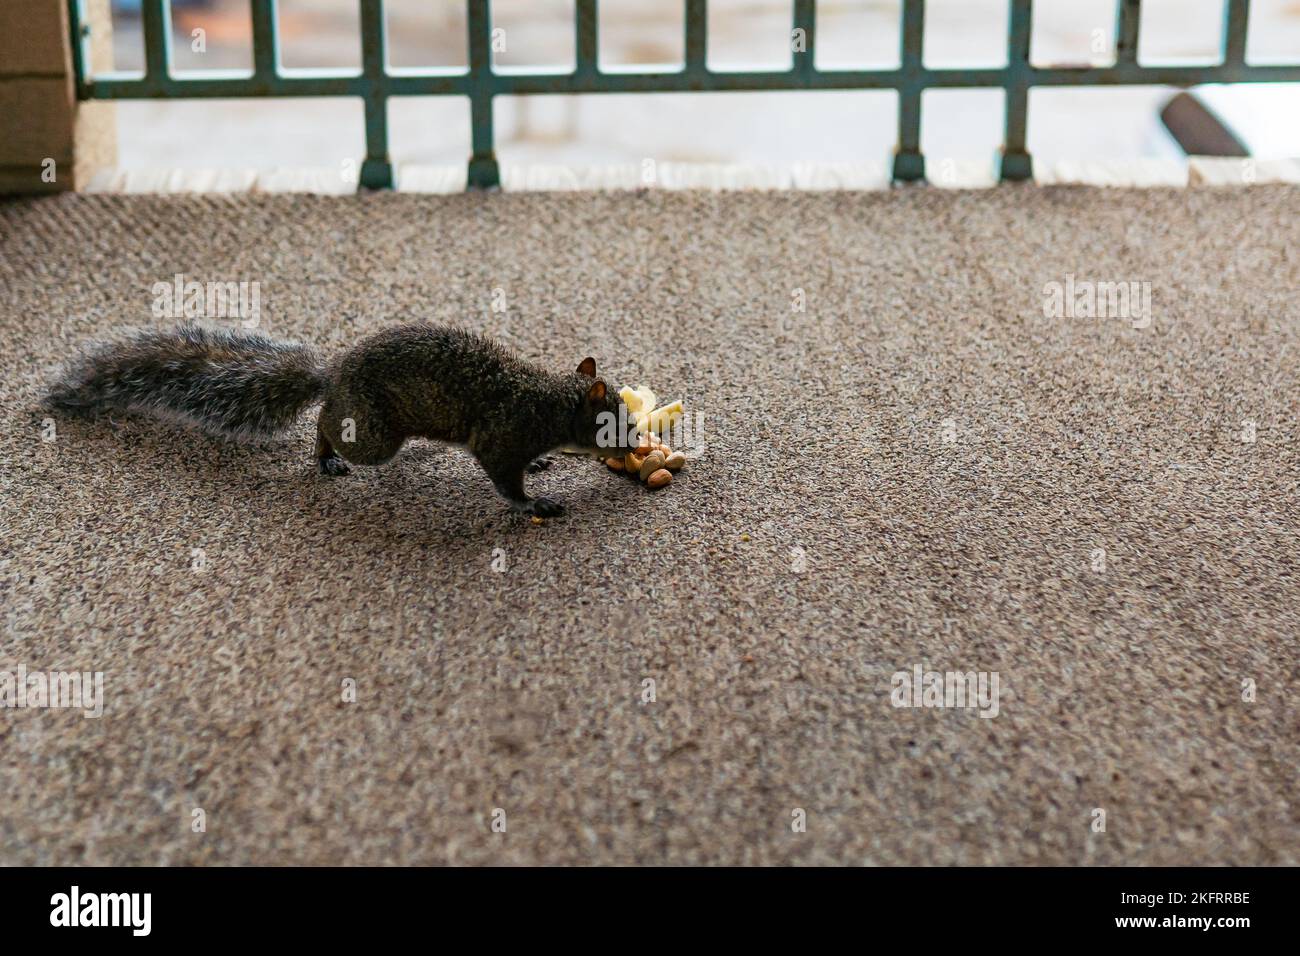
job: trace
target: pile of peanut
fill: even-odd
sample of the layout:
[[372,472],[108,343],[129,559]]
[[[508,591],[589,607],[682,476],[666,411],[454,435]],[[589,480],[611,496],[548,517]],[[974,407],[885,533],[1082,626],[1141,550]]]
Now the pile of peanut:
[[671,483],[674,473],[685,465],[686,459],[683,453],[674,451],[655,434],[642,435],[639,447],[634,451],[623,456],[607,458],[604,463],[613,471],[623,472],[636,477],[651,489],[657,489]]

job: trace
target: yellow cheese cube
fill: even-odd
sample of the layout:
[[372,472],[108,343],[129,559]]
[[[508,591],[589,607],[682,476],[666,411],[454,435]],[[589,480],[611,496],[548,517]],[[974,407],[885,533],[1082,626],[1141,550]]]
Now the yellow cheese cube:
[[678,400],[637,418],[639,430],[662,435],[683,415],[683,402]]
[[643,403],[643,399],[635,390],[628,386],[624,386],[620,389],[619,396],[628,409],[630,414],[634,415],[641,410]]

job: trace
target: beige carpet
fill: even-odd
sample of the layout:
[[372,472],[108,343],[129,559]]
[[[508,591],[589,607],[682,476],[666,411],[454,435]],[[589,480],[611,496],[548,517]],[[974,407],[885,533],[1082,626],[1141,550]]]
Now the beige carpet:
[[[1026,187],[974,193],[517,195],[209,198],[67,197],[0,205],[0,495],[1,668],[104,671],[104,717],[34,708],[0,710],[0,864],[510,863],[1244,864],[1300,862],[1296,421],[1300,421],[1300,189],[1132,192]],[[570,504],[570,515],[538,526],[508,514],[463,453],[415,444],[389,467],[322,481],[312,467],[308,421],[286,440],[251,449],[130,418],[95,426],[61,421],[45,442],[39,390],[75,343],[118,326],[151,324],[152,285],[186,279],[260,282],[263,331],[337,347],[402,318],[454,320],[507,337],[526,355],[566,369],[590,353],[615,381],[646,382],[705,415],[706,448],[671,487],[654,495],[588,461],[568,459],[529,484]],[[999,713],[891,706],[891,675],[914,668],[998,673]],[[1116,319],[1044,318],[1045,284],[1082,280],[1150,282],[1151,327]]]

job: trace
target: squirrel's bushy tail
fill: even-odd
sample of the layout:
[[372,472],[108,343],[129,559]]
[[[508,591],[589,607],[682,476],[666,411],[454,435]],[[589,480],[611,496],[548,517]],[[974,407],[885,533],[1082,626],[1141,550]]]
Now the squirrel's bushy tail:
[[83,415],[115,411],[139,411],[194,424],[210,432],[245,438],[268,437],[290,426],[307,406],[320,397],[329,383],[316,350],[302,344],[279,342],[258,333],[183,325],[169,331],[145,330],[121,341],[99,346],[79,360],[47,394],[47,404],[58,410]]

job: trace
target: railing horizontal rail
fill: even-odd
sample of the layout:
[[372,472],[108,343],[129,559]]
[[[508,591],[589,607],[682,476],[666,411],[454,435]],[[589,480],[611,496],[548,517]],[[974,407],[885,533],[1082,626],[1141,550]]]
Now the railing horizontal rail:
[[[835,70],[815,66],[816,10],[815,0],[792,0],[792,68],[778,71],[731,71],[710,69],[707,63],[707,0],[685,0],[685,59],[681,69],[601,70],[598,60],[598,2],[575,0],[575,66],[572,71],[496,70],[491,65],[492,22],[488,0],[468,0],[468,70],[389,68],[386,63],[383,0],[360,0],[363,61],[362,70],[288,70],[279,66],[276,0],[252,0],[253,72],[172,73],[169,4],[164,0],[142,0],[146,68],[143,74],[84,74],[84,46],[75,51],[80,98],[111,99],[358,96],[365,102],[367,149],[360,185],[381,188],[393,185],[387,145],[387,98],[395,96],[464,95],[471,100],[473,145],[469,178],[470,186],[496,186],[499,174],[495,157],[492,100],[497,95],[892,90],[899,92],[899,141],[893,177],[905,181],[925,178],[919,142],[921,95],[926,89],[1001,88],[1007,93],[1002,179],[1024,179],[1031,173],[1025,145],[1029,89],[1034,87],[1131,86],[1300,82],[1300,64],[1254,65],[1244,60],[1250,0],[1227,0],[1222,64],[1200,66],[1144,66],[1136,59],[1141,0],[1118,0],[1115,64],[1107,66],[1035,66],[1028,59],[1033,0],[1011,0],[1006,66],[976,69],[926,67],[922,61],[925,0],[903,0],[900,65],[896,68]],[[69,0],[75,41],[84,45],[82,0]]]
[[[799,85],[793,85],[789,74],[710,72],[707,84],[683,72],[641,73],[602,72],[591,76],[494,73],[492,85],[493,95],[524,95],[624,93],[900,90],[915,82],[924,89],[993,88],[1004,86],[1007,74],[999,68],[977,70],[921,69],[910,75],[901,70],[867,71],[822,71],[799,75]],[[313,71],[311,75],[280,75],[270,80],[231,73],[190,75],[145,81],[126,74],[101,74],[92,82],[88,98],[103,99],[331,96],[362,95],[372,81],[353,71]],[[1217,67],[1213,68],[1147,67],[1124,71],[1113,68],[1030,68],[1026,73],[1029,87],[1154,85],[1183,86],[1211,84],[1300,82],[1300,66]],[[390,96],[470,95],[472,73],[450,74],[386,74],[382,91]]]

